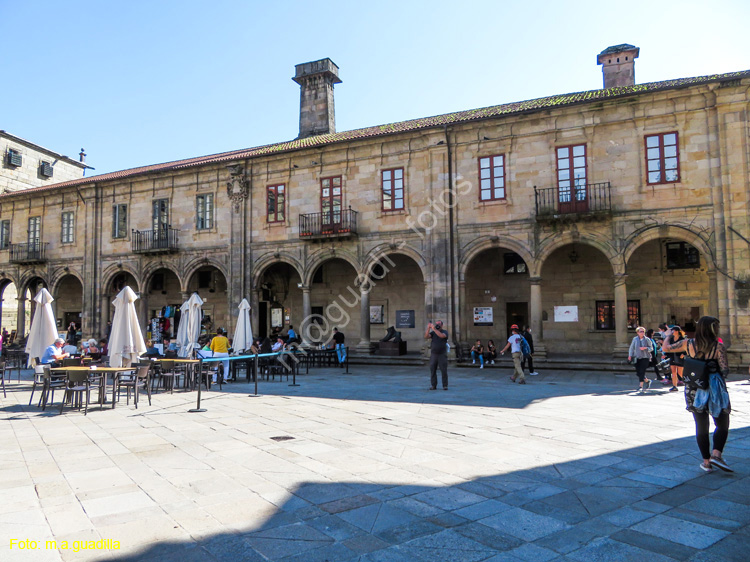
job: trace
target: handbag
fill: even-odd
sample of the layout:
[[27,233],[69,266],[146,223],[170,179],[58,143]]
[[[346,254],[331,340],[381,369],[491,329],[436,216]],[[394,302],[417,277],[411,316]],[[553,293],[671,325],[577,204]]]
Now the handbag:
[[[706,391],[709,387],[709,376],[710,372],[708,366],[708,360],[686,355],[683,362],[683,379],[686,386],[693,390],[701,389]],[[716,346],[715,343],[712,349],[711,355]]]

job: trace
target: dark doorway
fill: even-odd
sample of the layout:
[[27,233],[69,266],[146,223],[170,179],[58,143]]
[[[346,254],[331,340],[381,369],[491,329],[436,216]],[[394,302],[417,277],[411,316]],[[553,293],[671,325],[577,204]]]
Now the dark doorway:
[[523,326],[527,324],[528,314],[528,302],[508,302],[506,305],[506,329],[507,337],[511,335],[510,326],[514,324],[518,325],[519,329],[523,329]]
[[258,337],[261,339],[267,337],[268,333],[268,302],[259,302],[258,313]]

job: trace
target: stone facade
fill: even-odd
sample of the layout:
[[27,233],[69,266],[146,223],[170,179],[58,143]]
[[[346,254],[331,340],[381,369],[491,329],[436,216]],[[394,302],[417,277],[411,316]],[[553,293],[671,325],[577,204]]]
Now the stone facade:
[[[341,133],[100,176],[40,189],[37,195],[7,194],[0,197],[0,220],[10,218],[19,233],[30,215],[41,213],[49,259],[39,264],[13,264],[1,250],[2,279],[22,288],[42,282],[58,294],[64,278],[74,276],[82,285],[80,304],[85,333],[100,334],[112,312],[109,301],[123,282],[141,294],[140,315],[143,323],[161,305],[183,302],[194,289],[207,301],[219,325],[233,329],[239,301],[245,296],[252,303],[255,334],[269,334],[274,320],[302,328],[306,339],[325,339],[335,325],[346,334],[349,345],[368,351],[402,311],[413,311],[414,328],[399,328],[411,351],[424,350],[423,329],[429,320],[444,319],[453,342],[463,345],[476,338],[505,341],[508,324],[519,321],[532,326],[538,353],[623,353],[637,323],[653,327],[663,320],[688,325],[707,313],[719,317],[734,363],[750,361],[747,273],[750,269],[750,241],[747,133],[749,71],[733,74],[586,92]],[[154,200],[165,199],[169,226],[177,232],[175,247],[159,253],[134,252],[135,237],[154,228]],[[648,182],[653,166],[646,139],[656,139],[666,155],[673,138],[680,163],[661,161],[664,182]],[[58,238],[62,210],[74,209],[78,226],[75,243],[65,245]],[[305,221],[322,220],[326,209],[357,221],[343,229],[344,219],[313,233]],[[488,200],[480,179],[489,157],[502,179]],[[586,176],[570,197],[562,195],[567,153],[574,173]],[[474,325],[474,307],[493,308],[493,326]],[[115,237],[114,209],[128,206],[124,236]],[[577,307],[578,322],[558,322],[555,307]],[[214,206],[210,227],[198,215],[209,194]],[[403,177],[402,205],[393,183],[383,184],[398,169]],[[269,189],[277,205],[269,207]]]
[[[0,149],[2,153],[3,161],[0,167],[0,193],[20,190],[63,182],[82,178],[87,167],[85,164],[41,147],[4,131],[0,131]],[[15,165],[9,157],[9,152],[13,152],[20,157],[20,165]],[[42,167],[42,163],[47,163],[48,167]]]

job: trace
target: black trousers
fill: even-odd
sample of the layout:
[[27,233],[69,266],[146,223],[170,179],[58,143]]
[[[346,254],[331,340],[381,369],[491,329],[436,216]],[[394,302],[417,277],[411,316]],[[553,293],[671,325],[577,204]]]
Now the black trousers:
[[[708,459],[711,455],[711,449],[709,439],[709,414],[707,411],[702,413],[693,413],[696,429],[696,440],[700,450],[703,459]],[[715,430],[713,436],[713,448],[723,453],[723,449],[728,437],[729,421],[729,414],[723,411],[718,418],[714,418]]]
[[442,383],[444,388],[448,388],[447,359],[447,354],[431,354],[430,359],[430,374],[431,376],[430,380],[432,389],[437,387],[437,369],[440,369],[442,377]]
[[530,373],[536,372],[534,370],[533,363],[533,359],[531,355],[526,355],[528,356],[523,356],[521,364],[523,370],[525,367],[527,360],[528,360],[529,369]]

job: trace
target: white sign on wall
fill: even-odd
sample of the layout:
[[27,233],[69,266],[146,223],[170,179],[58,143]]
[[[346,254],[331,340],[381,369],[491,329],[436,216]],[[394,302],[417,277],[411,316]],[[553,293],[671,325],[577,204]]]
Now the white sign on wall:
[[474,326],[493,326],[493,307],[474,307]]
[[554,322],[578,322],[578,306],[554,306]]

